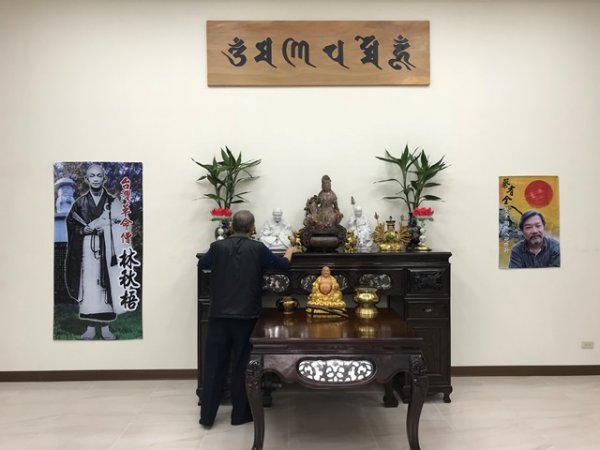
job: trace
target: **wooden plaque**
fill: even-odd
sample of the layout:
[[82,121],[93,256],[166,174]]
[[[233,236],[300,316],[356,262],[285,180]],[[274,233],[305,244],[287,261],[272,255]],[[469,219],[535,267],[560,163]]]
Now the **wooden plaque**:
[[207,21],[207,66],[209,86],[301,86],[346,85],[430,85],[429,21]]

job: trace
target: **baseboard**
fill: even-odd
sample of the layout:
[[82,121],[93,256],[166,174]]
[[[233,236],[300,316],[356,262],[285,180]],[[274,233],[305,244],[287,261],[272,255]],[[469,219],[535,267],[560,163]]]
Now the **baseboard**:
[[197,379],[197,370],[193,369],[178,369],[176,370],[85,370],[63,371],[30,371],[0,372],[0,382],[23,382],[46,381],[84,381],[117,380],[161,380],[165,379],[174,380],[188,380]]
[[473,366],[451,367],[451,376],[456,377],[495,376],[570,376],[593,375],[600,375],[600,365],[589,366],[584,366]]
[[[138,380],[197,380],[197,369],[167,369],[165,370],[93,370],[55,371],[10,371],[0,372],[0,382],[25,382],[72,381]],[[600,375],[600,365],[592,366],[467,366],[451,367],[451,377],[515,376],[565,376]]]

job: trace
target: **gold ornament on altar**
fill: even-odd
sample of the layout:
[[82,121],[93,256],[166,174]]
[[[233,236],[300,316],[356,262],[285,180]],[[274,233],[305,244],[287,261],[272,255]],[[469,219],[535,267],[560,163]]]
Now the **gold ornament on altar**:
[[283,312],[283,314],[292,314],[298,309],[299,303],[295,298],[289,296],[285,296],[277,301],[276,304],[277,309]]
[[355,312],[358,317],[365,319],[370,319],[375,318],[378,314],[375,304],[379,302],[379,298],[377,295],[377,288],[369,287],[357,287],[354,297],[354,300],[358,305]]
[[346,306],[338,283],[334,276],[332,276],[328,266],[324,266],[321,271],[321,275],[316,278],[312,285],[312,289],[307,301],[306,313],[310,315],[321,317],[347,317]]
[[[411,238],[407,227],[400,222],[398,229],[396,231],[396,223],[391,216],[385,223],[385,228],[383,223],[378,223],[374,232],[373,239],[381,252],[397,252],[404,251]],[[375,217],[377,221],[379,217],[376,212]]]
[[348,231],[346,235],[346,239],[344,251],[346,253],[356,253],[357,238],[356,234],[352,231]]
[[290,236],[288,238],[290,242],[292,247],[296,247],[298,248],[298,252],[302,252],[303,248],[299,231],[295,230],[292,231],[293,234]]

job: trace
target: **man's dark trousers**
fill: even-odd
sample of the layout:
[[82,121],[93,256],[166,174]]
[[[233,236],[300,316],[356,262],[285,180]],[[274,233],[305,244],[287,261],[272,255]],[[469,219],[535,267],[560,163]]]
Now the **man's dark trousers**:
[[234,425],[245,423],[253,419],[251,413],[245,386],[245,375],[251,349],[249,339],[257,319],[208,318],[208,322],[203,365],[203,380],[201,402],[201,412],[200,423],[206,426],[212,426],[220,403],[229,366],[231,360],[231,397],[233,408],[230,422]]

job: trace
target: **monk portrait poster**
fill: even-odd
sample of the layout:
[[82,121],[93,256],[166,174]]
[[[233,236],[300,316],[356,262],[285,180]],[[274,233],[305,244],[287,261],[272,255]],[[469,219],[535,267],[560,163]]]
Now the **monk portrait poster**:
[[560,267],[560,245],[559,238],[560,232],[558,176],[500,176],[499,181],[499,267],[504,269]]
[[142,164],[138,162],[59,162],[54,164],[54,333],[54,340],[125,340],[142,338],[142,245],[143,241],[142,194]]

